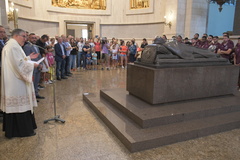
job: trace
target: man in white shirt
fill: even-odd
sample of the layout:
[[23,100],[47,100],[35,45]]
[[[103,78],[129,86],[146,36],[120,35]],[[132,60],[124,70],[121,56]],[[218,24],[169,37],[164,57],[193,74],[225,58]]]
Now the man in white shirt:
[[81,67],[82,54],[83,50],[82,49],[85,44],[82,37],[81,36],[80,40],[77,45],[78,49],[77,63],[77,68]]

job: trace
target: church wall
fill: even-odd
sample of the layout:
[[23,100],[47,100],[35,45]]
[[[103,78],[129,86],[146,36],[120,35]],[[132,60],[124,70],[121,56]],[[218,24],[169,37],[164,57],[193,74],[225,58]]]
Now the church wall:
[[174,35],[176,35],[176,27],[177,29],[176,20],[177,12],[178,0],[168,0],[166,4],[165,5],[165,14],[164,14],[166,17],[165,22],[167,23],[171,22],[172,25],[171,28],[168,26],[164,26],[164,34],[169,38],[170,38]]
[[[150,37],[157,34],[162,36],[164,23],[163,25],[165,10],[165,5],[166,1],[162,0],[150,0],[156,3],[148,9],[132,10],[129,9],[129,0],[107,0],[108,9],[104,11],[83,9],[75,9],[55,7],[51,6],[51,0],[29,0],[21,4],[23,2],[19,0],[12,0],[17,8],[19,8],[19,18],[22,18],[19,22],[19,26],[28,27],[23,24],[23,19],[32,20],[39,20],[39,23],[42,23],[42,25],[35,25],[34,28],[37,31],[42,31],[43,27],[47,22],[52,23],[59,23],[58,30],[58,34],[62,34],[66,32],[65,21],[84,22],[94,22],[94,35],[100,35],[100,26],[108,26],[113,24],[112,32],[117,33],[119,27],[113,26],[122,24],[126,25],[133,25],[140,24],[140,27],[137,28],[137,31],[132,32],[131,37]],[[141,28],[142,24],[148,24],[158,23],[159,29],[155,27],[151,32],[147,35],[146,34],[145,27]],[[44,28],[45,32],[50,34],[50,36],[54,36],[56,32],[52,32],[52,28]],[[106,34],[104,27],[102,31]]]
[[[93,24],[93,35],[103,35],[109,37],[118,37],[124,38],[120,32],[119,34],[119,29],[128,31],[127,27],[136,29],[129,33],[125,38],[141,38],[145,37],[150,39],[158,35],[160,36],[164,34],[169,38],[174,35],[181,35],[184,37],[192,38],[195,33],[199,33],[200,35],[206,32],[208,8],[208,3],[204,0],[150,0],[150,7],[146,9],[138,9],[130,10],[130,5],[129,0],[107,0],[107,9],[105,10],[74,9],[55,7],[51,5],[51,0],[30,0],[26,1],[18,0],[11,0],[16,3],[15,7],[19,9],[19,26],[29,27],[30,26],[25,26],[23,19],[34,21],[38,21],[43,25],[35,25],[34,28],[37,31],[42,31],[42,29],[47,22],[51,24],[54,23],[58,23],[57,30],[57,34],[66,34],[66,22],[83,23],[89,23]],[[55,36],[56,31],[53,32],[51,28],[46,28],[43,30],[51,36]],[[171,28],[163,23],[166,22],[171,22],[172,24]],[[146,31],[146,25],[149,30],[150,31]],[[165,15],[167,18],[163,19]]]
[[139,39],[145,38],[149,39],[153,39],[155,36],[160,35],[163,33],[164,28],[162,23],[158,23],[154,24],[140,24],[114,25],[101,24],[101,37],[107,37],[109,38],[116,37],[124,39],[130,39],[134,38]]
[[23,29],[29,32],[29,33],[34,32],[34,33],[39,35],[40,36],[44,34],[49,34],[47,35],[53,36],[58,35],[58,29],[59,27],[57,22],[50,22],[40,21],[36,21],[32,20],[24,19],[19,18],[18,24],[19,22],[19,28]]

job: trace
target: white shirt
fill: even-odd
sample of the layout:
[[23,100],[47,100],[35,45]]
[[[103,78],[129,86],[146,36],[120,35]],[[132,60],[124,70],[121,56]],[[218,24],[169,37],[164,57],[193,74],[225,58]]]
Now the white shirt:
[[82,49],[84,45],[84,43],[78,42],[77,47],[78,45],[78,51],[81,52],[82,52]]

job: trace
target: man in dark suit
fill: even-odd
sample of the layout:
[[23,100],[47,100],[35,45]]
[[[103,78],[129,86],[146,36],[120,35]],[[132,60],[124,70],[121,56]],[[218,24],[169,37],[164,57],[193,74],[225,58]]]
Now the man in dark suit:
[[56,72],[57,80],[66,79],[68,78],[65,75],[65,63],[66,53],[66,49],[64,45],[63,46],[63,41],[62,37],[59,37],[58,39],[58,43],[54,45],[55,53],[56,68]]
[[[37,40],[37,36],[33,33],[30,33],[29,38],[28,37],[29,41],[23,46],[24,53],[25,51],[26,56],[28,56],[32,53],[40,53],[40,52],[38,47],[39,46],[35,45]],[[37,99],[44,99],[45,97],[40,96],[38,92],[38,85],[40,81],[40,77],[42,68],[42,64],[41,62],[37,68],[34,68],[33,75],[34,79],[33,80],[34,85],[35,93]],[[42,58],[41,54],[39,54],[37,58],[36,59],[32,59],[32,61],[37,61],[41,59]]]
[[36,45],[39,46],[40,54],[42,54],[40,55],[45,54],[46,43],[49,39],[49,36],[45,34],[41,36],[41,38],[36,41]]

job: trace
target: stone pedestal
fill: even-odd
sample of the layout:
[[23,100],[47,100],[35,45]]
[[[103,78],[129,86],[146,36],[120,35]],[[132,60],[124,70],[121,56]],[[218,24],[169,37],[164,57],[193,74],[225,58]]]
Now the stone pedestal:
[[157,104],[171,102],[203,98],[234,94],[237,90],[237,84],[239,71],[239,67],[233,66],[234,65],[214,66],[188,67],[166,68],[157,68],[159,69],[133,64],[129,64],[127,74],[127,90],[131,94],[151,104]]
[[187,101],[183,101],[175,103],[171,103],[154,105],[149,104],[132,95],[129,95],[125,89],[106,89],[100,91],[100,94],[91,94],[83,95],[83,99],[86,103],[126,147],[131,152],[135,152],[170,144],[201,137],[238,128],[240,128],[240,97],[239,93],[235,96],[224,96]]
[[[200,50],[178,53],[172,55],[161,51],[165,50],[159,46],[155,45],[145,47],[140,61],[128,65],[127,74],[127,91],[124,89],[102,89],[99,94],[89,94],[83,95],[83,99],[100,118],[130,151],[134,152],[174,143],[234,129],[240,127],[240,95],[237,91],[237,84],[239,72],[239,67],[231,65],[226,59],[218,57],[211,53],[207,54]],[[182,58],[173,58],[177,55]],[[198,53],[198,55],[192,55]],[[180,46],[174,48],[182,47]]]

